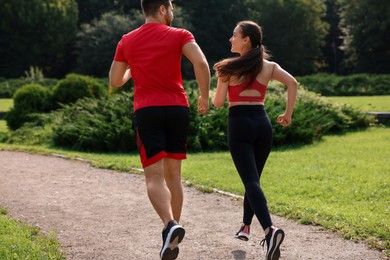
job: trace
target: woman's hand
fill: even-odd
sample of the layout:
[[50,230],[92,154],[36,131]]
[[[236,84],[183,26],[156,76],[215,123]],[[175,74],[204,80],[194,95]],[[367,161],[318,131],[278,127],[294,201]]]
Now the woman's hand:
[[291,116],[288,116],[284,114],[280,115],[279,115],[277,119],[277,124],[278,122],[281,126],[286,127],[290,125],[292,121],[292,120]]

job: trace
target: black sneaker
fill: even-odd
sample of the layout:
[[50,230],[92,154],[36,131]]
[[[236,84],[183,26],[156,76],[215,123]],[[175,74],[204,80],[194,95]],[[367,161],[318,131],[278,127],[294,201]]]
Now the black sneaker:
[[182,241],[185,234],[185,231],[183,227],[179,225],[176,221],[173,220],[168,223],[167,227],[163,230],[162,235],[163,241],[163,245],[162,249],[160,253],[160,258],[163,260],[172,260],[177,258],[179,253],[179,251],[178,244]]
[[250,226],[248,225],[243,224],[240,229],[235,235],[235,238],[245,241],[248,241],[250,237]]
[[277,228],[271,227],[271,230],[269,234],[261,241],[261,245],[264,246],[264,242],[268,243],[267,244],[267,249],[266,260],[278,260],[280,257],[280,246],[283,241],[285,234],[283,230]]

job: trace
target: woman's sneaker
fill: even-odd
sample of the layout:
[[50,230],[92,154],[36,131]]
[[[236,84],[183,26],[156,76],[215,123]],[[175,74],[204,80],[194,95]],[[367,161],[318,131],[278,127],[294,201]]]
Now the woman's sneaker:
[[285,234],[283,230],[271,226],[271,230],[261,242],[261,244],[264,248],[264,244],[266,241],[267,245],[267,249],[266,260],[278,260],[280,256],[280,246],[283,241]]
[[173,220],[168,223],[167,228],[162,231],[163,245],[163,246],[160,253],[160,258],[163,260],[172,260],[177,258],[179,253],[179,249],[178,244],[183,240],[185,233],[185,231],[183,227],[179,225],[176,221]]
[[248,225],[243,224],[240,229],[235,235],[235,238],[245,241],[248,241],[250,237],[249,235],[250,233],[250,226]]

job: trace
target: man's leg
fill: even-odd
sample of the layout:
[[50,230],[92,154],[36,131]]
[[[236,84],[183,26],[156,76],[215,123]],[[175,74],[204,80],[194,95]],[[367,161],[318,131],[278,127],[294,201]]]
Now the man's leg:
[[165,179],[167,186],[170,191],[171,197],[171,207],[173,215],[174,220],[178,222],[180,221],[183,203],[183,189],[181,175],[181,160],[179,160],[168,158],[164,158],[164,171]]
[[170,190],[167,186],[164,176],[164,159],[163,159],[145,168],[144,169],[147,191],[149,199],[155,210],[163,222],[166,227],[168,222],[174,219],[171,206],[171,202],[172,198]]

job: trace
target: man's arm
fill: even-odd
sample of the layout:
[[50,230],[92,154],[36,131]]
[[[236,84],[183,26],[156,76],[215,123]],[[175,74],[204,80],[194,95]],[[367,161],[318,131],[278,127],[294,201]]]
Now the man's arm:
[[183,53],[189,60],[193,64],[194,68],[195,75],[198,85],[200,91],[200,95],[198,105],[198,113],[204,114],[208,111],[209,107],[209,100],[210,76],[210,72],[208,63],[202,51],[196,42],[190,42],[185,44],[183,48]]
[[127,63],[123,62],[121,62],[113,61],[109,72],[109,82],[111,87],[120,87],[124,85],[131,77],[131,71]]

